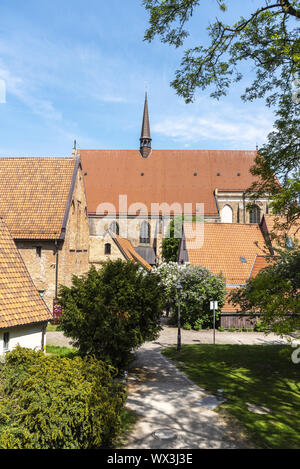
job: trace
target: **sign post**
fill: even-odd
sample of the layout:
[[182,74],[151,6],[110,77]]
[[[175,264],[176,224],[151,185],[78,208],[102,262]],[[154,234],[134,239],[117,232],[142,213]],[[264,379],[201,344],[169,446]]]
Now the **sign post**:
[[181,327],[180,308],[180,299],[182,288],[180,281],[179,281],[177,286],[176,287],[178,295],[178,325],[177,344],[177,351],[179,352],[181,349]]
[[216,301],[210,301],[210,310],[213,310],[213,344],[215,344],[215,321],[216,323],[215,318],[215,312],[218,308],[218,302]]

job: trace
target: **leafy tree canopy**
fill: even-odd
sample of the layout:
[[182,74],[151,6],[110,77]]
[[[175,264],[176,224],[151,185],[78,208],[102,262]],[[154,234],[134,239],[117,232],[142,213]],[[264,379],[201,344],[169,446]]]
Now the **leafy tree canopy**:
[[260,320],[263,326],[278,334],[289,334],[300,330],[300,250],[298,246],[294,249],[276,249],[276,254],[275,258],[270,259],[270,265],[258,273],[258,275],[245,286],[231,292],[230,297],[230,301],[235,305],[239,305],[242,313],[249,313],[254,316],[260,313]]
[[[300,216],[299,203],[299,192],[300,168],[299,164],[300,132],[299,106],[300,102],[300,37],[299,32],[300,0],[266,0],[257,1],[257,7],[250,6],[248,16],[236,18],[233,24],[226,24],[222,19],[226,10],[230,10],[233,2],[229,1],[214,0],[221,10],[219,17],[207,27],[208,40],[185,51],[179,68],[171,85],[176,91],[188,103],[194,100],[197,89],[210,89],[212,98],[218,98],[226,95],[230,87],[241,80],[245,73],[254,73],[254,79],[244,90],[242,97],[244,101],[264,98],[269,106],[276,105],[276,120],[273,132],[268,136],[268,141],[261,149],[252,170],[258,182],[249,188],[252,201],[257,199],[262,195],[268,194],[272,202],[274,211],[286,215],[287,223],[291,223]],[[192,16],[204,17],[208,3],[200,0],[143,0],[143,4],[150,15],[148,29],[145,34],[145,40],[151,41],[157,36],[165,43],[180,47],[188,36],[187,25]]]
[[[175,79],[171,84],[179,95],[189,102],[193,101],[196,88],[205,89],[212,86],[212,97],[218,98],[226,94],[230,85],[241,80],[243,75],[241,66],[244,61],[252,61],[256,74],[255,80],[244,92],[243,99],[253,99],[267,96],[268,103],[272,104],[283,94],[289,93],[292,79],[296,77],[300,62],[300,45],[299,32],[296,25],[296,19],[300,19],[300,0],[265,0],[246,17],[237,18],[233,24],[226,24],[219,18],[213,23],[208,26],[209,45],[198,45],[186,50],[183,56],[180,69],[176,71]],[[207,2],[199,0],[143,0],[143,4],[150,15],[150,25],[145,34],[145,40],[152,41],[158,35],[162,41],[178,47],[182,45],[189,34],[186,27],[188,22],[197,11],[199,15],[203,15],[202,6],[207,8]],[[232,2],[216,0],[222,12],[226,11]]]

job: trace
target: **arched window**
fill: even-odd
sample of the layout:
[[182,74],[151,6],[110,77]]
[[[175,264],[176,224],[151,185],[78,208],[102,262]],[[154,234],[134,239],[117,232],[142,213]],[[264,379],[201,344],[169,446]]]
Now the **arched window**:
[[150,244],[150,224],[145,221],[143,221],[141,225],[140,232],[140,243],[143,244]]
[[110,255],[111,253],[111,245],[110,243],[106,243],[105,246],[105,255]]
[[113,221],[110,225],[110,227],[109,227],[111,231],[118,235],[119,235],[119,226],[117,222],[115,221]]
[[232,223],[233,221],[233,212],[231,206],[227,205],[225,205],[221,211],[221,222],[224,223]]
[[251,208],[250,213],[250,223],[257,224],[255,223],[260,223],[260,217],[261,219],[260,212],[261,212],[259,207],[256,205],[255,205]]

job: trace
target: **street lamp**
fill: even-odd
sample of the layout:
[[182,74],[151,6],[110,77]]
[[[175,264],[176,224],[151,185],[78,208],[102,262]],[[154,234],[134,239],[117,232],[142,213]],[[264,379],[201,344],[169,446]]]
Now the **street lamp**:
[[182,288],[183,288],[180,282],[181,281],[179,281],[176,287],[178,295],[178,328],[177,347],[177,351],[180,351],[181,349],[181,330],[180,311],[180,299]]

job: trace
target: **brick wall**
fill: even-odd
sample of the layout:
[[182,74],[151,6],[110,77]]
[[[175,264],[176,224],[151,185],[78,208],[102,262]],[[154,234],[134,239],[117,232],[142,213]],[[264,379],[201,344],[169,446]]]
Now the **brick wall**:
[[[81,275],[87,272],[89,268],[89,232],[85,192],[82,171],[79,166],[75,183],[71,205],[66,226],[65,239],[62,241],[58,241],[58,284],[71,286],[72,279],[72,275]],[[36,287],[41,293],[48,307],[52,312],[53,300],[55,298],[56,280],[56,245],[54,240],[15,240],[17,246],[34,283]]]

